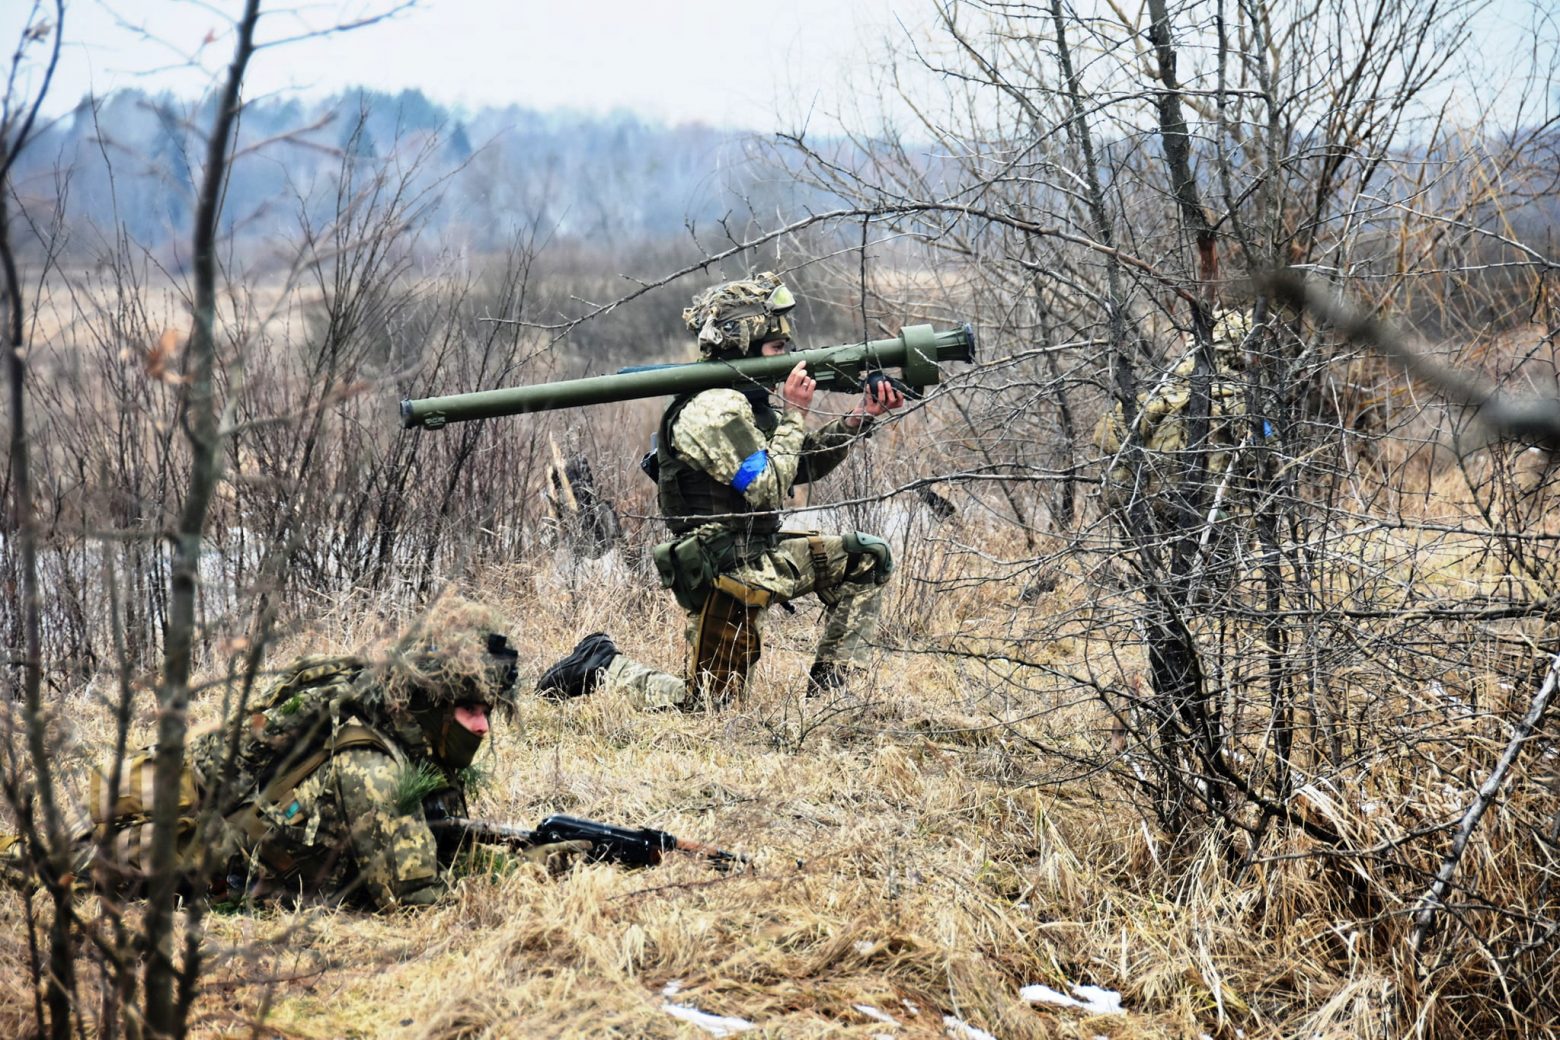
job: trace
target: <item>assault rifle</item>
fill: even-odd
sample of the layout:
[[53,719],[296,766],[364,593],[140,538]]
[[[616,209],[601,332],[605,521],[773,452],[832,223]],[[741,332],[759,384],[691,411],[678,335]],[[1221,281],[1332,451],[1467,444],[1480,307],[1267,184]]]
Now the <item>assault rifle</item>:
[[671,396],[716,388],[772,387],[782,382],[799,360],[822,391],[857,393],[886,376],[885,369],[898,368],[902,377],[891,381],[912,397],[941,381],[941,363],[952,361],[974,362],[976,337],[969,323],[938,332],[929,325],[905,326],[895,338],[804,350],[778,356],[631,367],[610,375],[404,401],[399,403],[403,427],[441,428],[447,423],[653,397]]
[[519,850],[556,843],[582,840],[592,843],[587,859],[592,862],[606,862],[634,868],[658,865],[666,852],[683,852],[701,856],[723,871],[750,863],[748,857],[650,828],[630,828],[556,813],[547,817],[534,829],[457,817],[429,818],[428,823],[436,838],[500,845]]

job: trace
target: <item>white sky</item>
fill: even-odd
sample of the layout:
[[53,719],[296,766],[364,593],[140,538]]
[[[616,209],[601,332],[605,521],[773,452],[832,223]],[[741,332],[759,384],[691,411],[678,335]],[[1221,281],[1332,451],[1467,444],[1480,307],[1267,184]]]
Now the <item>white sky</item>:
[[[417,87],[437,102],[477,106],[514,104],[541,110],[567,108],[596,113],[625,108],[667,122],[697,121],[764,132],[807,126],[826,133],[843,109],[849,126],[871,128],[883,113],[878,92],[859,86],[871,82],[887,40],[924,42],[935,13],[932,0],[785,0],[764,4],[732,0],[417,0],[407,11],[353,32],[260,51],[249,66],[249,97],[272,93],[314,97],[359,84],[388,92]],[[231,24],[240,0],[66,0],[66,47],[47,110],[66,112],[85,94],[130,86],[194,97],[209,89],[231,55]],[[1510,75],[1536,44],[1530,28],[1536,10],[1548,16],[1539,57],[1553,62],[1557,0],[1489,0],[1479,9],[1469,57],[1490,71],[1442,87],[1463,115],[1508,111],[1508,97],[1525,91]],[[393,8],[400,0],[265,0],[261,40],[290,37]],[[53,20],[53,0],[0,0],[0,47],[8,51],[24,25]],[[45,48],[33,45],[21,85],[36,74]],[[1553,101],[1556,85],[1552,79],[1528,94]],[[1139,0],[1126,0],[1119,9],[1137,11]]]
[[[543,110],[564,107],[596,113],[624,108],[670,122],[697,121],[762,130],[794,126],[797,115],[813,110],[817,119],[858,101],[844,91],[845,70],[871,62],[886,36],[904,37],[898,23],[925,24],[933,10],[928,0],[785,0],[771,5],[719,0],[423,0],[386,21],[337,36],[261,51],[250,64],[249,96],[272,92],[316,96],[359,84],[389,91],[416,87],[438,102],[478,106],[515,104]],[[85,94],[131,86],[195,96],[209,87],[230,56],[233,0],[68,0],[65,21],[66,45],[48,109],[66,112]],[[396,0],[272,0],[263,6],[283,12],[262,16],[260,38],[290,37],[395,6]],[[33,0],[0,0],[0,47],[7,48],[30,18]],[[44,0],[41,17],[53,21],[53,0]]]

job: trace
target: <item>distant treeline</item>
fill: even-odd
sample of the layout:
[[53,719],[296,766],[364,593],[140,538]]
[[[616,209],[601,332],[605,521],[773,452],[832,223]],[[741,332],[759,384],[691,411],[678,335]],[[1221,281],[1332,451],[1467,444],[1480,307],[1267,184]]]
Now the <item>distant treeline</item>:
[[[752,214],[792,213],[818,198],[788,177],[776,177],[761,137],[694,124],[664,127],[625,112],[596,116],[508,107],[467,111],[438,105],[414,89],[392,95],[357,89],[319,102],[263,98],[246,105],[240,125],[223,218],[243,259],[259,260],[267,243],[296,240],[301,227],[323,228],[355,191],[365,191],[380,171],[389,171],[427,234],[437,235],[437,247],[481,251],[506,247],[520,230],[550,239],[616,244],[697,233],[723,244],[722,220],[740,229]],[[22,156],[14,183],[40,239],[52,221],[66,255],[80,262],[113,250],[120,235],[177,271],[183,267],[204,145],[198,129],[211,124],[203,103],[131,90],[86,100],[51,124]]]

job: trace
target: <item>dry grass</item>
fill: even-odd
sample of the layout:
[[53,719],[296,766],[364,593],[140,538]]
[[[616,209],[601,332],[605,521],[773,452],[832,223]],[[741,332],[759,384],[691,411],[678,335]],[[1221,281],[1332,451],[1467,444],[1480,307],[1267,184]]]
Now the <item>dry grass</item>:
[[[971,508],[963,520],[913,534],[884,613],[883,642],[896,647],[849,696],[825,704],[800,698],[817,622],[810,602],[794,617],[775,610],[749,700],[722,715],[644,714],[607,695],[561,706],[530,700],[496,737],[491,781],[475,806],[486,817],[529,824],[554,811],[661,828],[751,854],[754,871],[722,876],[690,861],[636,873],[591,866],[554,880],[537,873],[464,880],[449,906],[385,917],[318,909],[211,917],[207,923],[210,970],[193,1016],[196,1036],[369,1037],[708,1036],[666,1010],[668,1002],[753,1022],[755,1036],[947,1037],[946,1015],[1000,1037],[1481,1037],[1498,1020],[1518,1035],[1544,1036],[1553,1012],[1502,1010],[1503,968],[1491,950],[1521,922],[1496,912],[1463,912],[1480,941],[1449,925],[1457,952],[1421,969],[1406,954],[1407,917],[1445,845],[1444,834],[1414,834],[1456,818],[1505,742],[1499,712],[1520,711],[1532,684],[1510,647],[1483,641],[1441,664],[1433,625],[1397,661],[1392,646],[1368,660],[1358,645],[1293,645],[1291,655],[1338,654],[1325,676],[1330,710],[1350,724],[1350,752],[1338,763],[1299,747],[1296,810],[1378,854],[1334,859],[1297,834],[1271,834],[1248,870],[1233,871],[1210,839],[1163,835],[1141,810],[1137,750],[1121,745],[1093,687],[1127,686],[1145,667],[1130,626],[1132,588],[1107,586],[1097,545],[1024,544],[1017,533]],[[1541,589],[1474,533],[1473,507],[1506,472],[1529,535],[1557,529],[1532,460],[1488,457],[1439,474],[1411,524],[1342,521],[1318,541],[1335,603],[1391,599],[1412,588],[1419,603]],[[634,657],[679,666],[682,619],[641,569],[526,550],[525,561],[489,570],[471,591],[508,617],[529,679],[589,631],[605,629]],[[1471,847],[1461,878],[1494,905],[1553,920],[1552,863],[1532,833],[1554,817],[1554,792],[1543,766],[1523,770]],[[397,623],[390,594],[315,604],[308,630],[287,634],[267,655],[274,666],[299,653],[362,648]],[[23,903],[0,894],[0,1037],[32,1027]],[[70,693],[54,721],[64,767],[101,760],[110,738],[103,687]],[[1104,1016],[1024,1002],[1019,989],[1038,982],[1059,990],[1086,983],[1119,991],[1126,1014]],[[919,463],[898,426],[879,438],[879,483],[896,484]],[[1268,717],[1248,704],[1228,721],[1238,752],[1261,758]],[[633,458],[648,419],[593,432],[608,457]],[[634,473],[609,490],[626,513],[650,513],[648,486]],[[1227,642],[1260,659],[1262,631],[1254,624]],[[132,740],[151,734],[147,697]],[[1239,659],[1227,661],[1230,691],[1243,681]],[[1044,575],[1046,589],[1021,597],[1026,581]]]
[[[609,694],[561,706],[529,700],[496,740],[490,781],[477,806],[488,817],[530,823],[553,811],[654,826],[750,853],[754,870],[722,876],[693,861],[635,873],[595,865],[552,880],[537,872],[462,881],[455,901],[436,910],[379,917],[324,909],[217,916],[208,921],[209,974],[193,1018],[196,1036],[367,1037],[708,1036],[666,1010],[670,1003],[751,1021],[757,1036],[946,1037],[948,1015],[999,1037],[1391,1036],[1414,1032],[1402,1013],[1415,975],[1402,947],[1404,906],[1389,897],[1415,888],[1370,859],[1357,862],[1368,882],[1363,903],[1336,872],[1299,837],[1283,842],[1246,875],[1233,879],[1211,847],[1183,847],[1168,865],[1166,846],[1106,772],[1055,785],[1060,763],[1036,744],[1110,763],[1108,722],[1092,700],[995,698],[993,672],[935,656],[886,655],[867,683],[831,704],[799,699],[815,623],[807,608],[793,618],[778,613],[748,702],[721,715],[641,714]],[[626,568],[556,559],[494,575],[483,591],[511,620],[532,676],[586,631],[605,627],[636,657],[675,663],[679,619]],[[1359,765],[1350,784],[1319,785],[1299,803],[1366,846],[1457,810],[1462,793],[1386,756]],[[999,585],[945,594],[916,606],[920,626],[939,632],[980,631],[1011,608],[1015,590]],[[11,895],[0,901],[0,1027],[29,1021],[21,904]],[[344,602],[270,655],[360,645],[376,633],[371,605]],[[1126,1014],[1106,1016],[1025,1003],[1018,990],[1036,982],[1062,991],[1082,982],[1120,991]],[[107,737],[88,696],[61,713],[76,722],[72,759],[89,760]],[[1518,836],[1493,824],[1469,867],[1490,885]],[[1103,649],[1074,638],[1044,644],[1050,664],[1085,672]],[[1061,610],[1084,591],[1067,576],[1035,611]],[[1460,1035],[1453,1017],[1416,998],[1441,1035]],[[1469,980],[1441,979],[1448,1002]]]

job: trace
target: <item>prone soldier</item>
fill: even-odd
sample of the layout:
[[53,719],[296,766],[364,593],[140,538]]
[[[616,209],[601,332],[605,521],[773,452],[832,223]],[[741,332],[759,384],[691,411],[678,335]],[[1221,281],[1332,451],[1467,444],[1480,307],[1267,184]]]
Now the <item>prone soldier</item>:
[[[492,715],[513,711],[518,657],[496,612],[482,604],[448,596],[437,603],[426,619],[372,656],[303,656],[285,667],[249,716],[192,736],[180,789],[166,794],[152,789],[153,755],[143,752],[123,762],[118,792],[111,792],[101,772],[91,779],[85,816],[75,828],[78,872],[102,890],[133,894],[140,886],[149,857],[153,801],[161,797],[178,797],[179,867],[195,893],[319,900],[376,909],[429,904],[441,898],[461,869],[483,869],[514,862],[504,853],[437,836],[430,822],[466,815],[474,759],[489,733]],[[569,842],[528,848],[520,858],[553,867],[590,849],[589,843]]]

